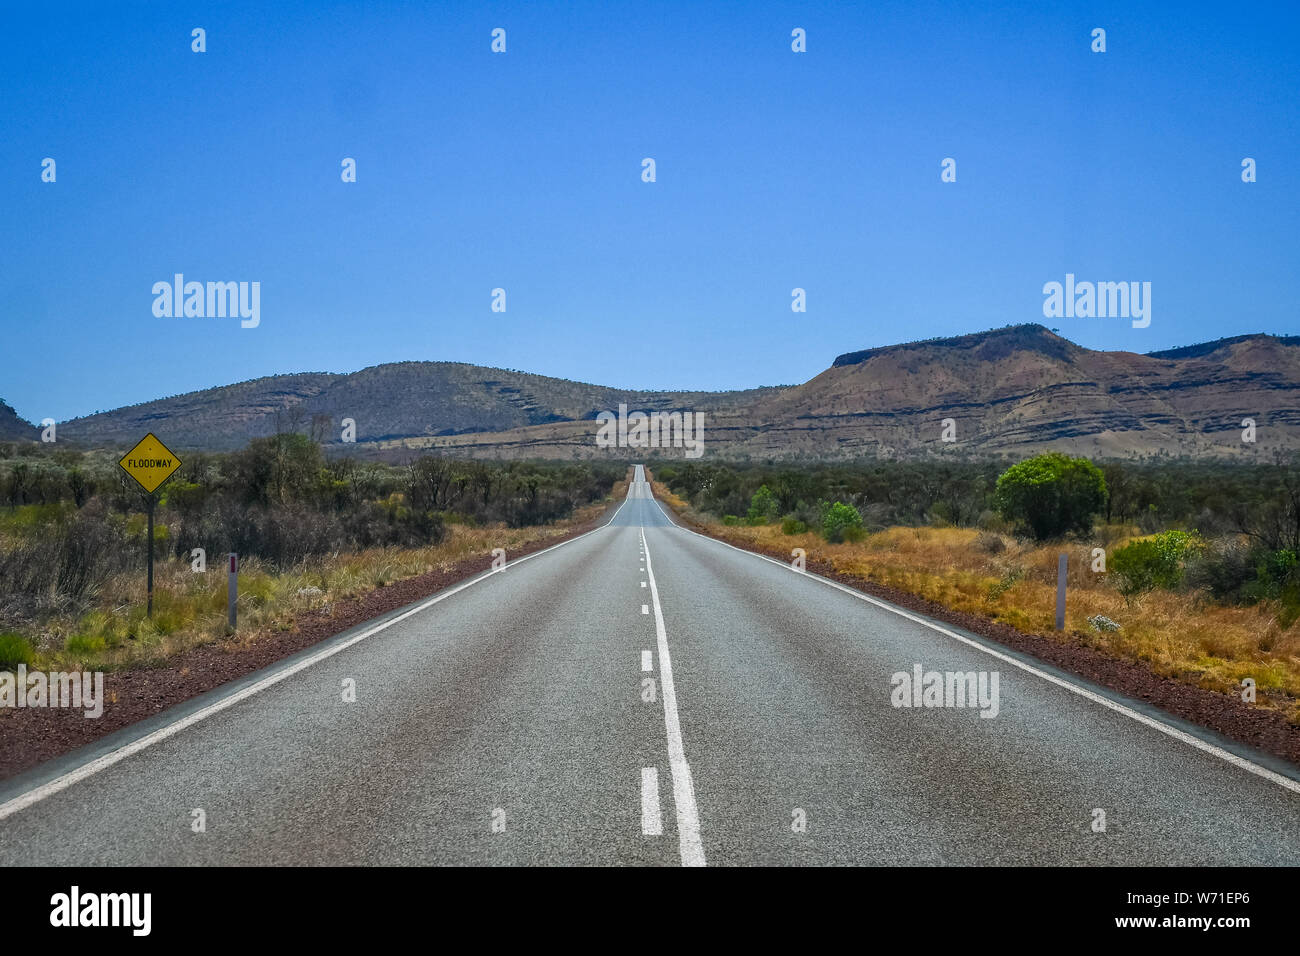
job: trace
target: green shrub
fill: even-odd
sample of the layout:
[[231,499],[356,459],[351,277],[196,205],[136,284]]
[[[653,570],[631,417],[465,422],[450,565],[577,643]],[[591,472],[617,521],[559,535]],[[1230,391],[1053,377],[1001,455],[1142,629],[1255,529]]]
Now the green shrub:
[[795,535],[807,532],[808,528],[806,523],[793,516],[788,516],[783,519],[781,526],[782,533],[786,535]]
[[1120,592],[1128,597],[1158,588],[1174,590],[1182,584],[1185,562],[1190,555],[1200,550],[1202,546],[1198,534],[1179,531],[1167,531],[1150,538],[1133,542],[1112,554],[1108,567],[1116,576]]
[[997,480],[995,498],[1000,514],[1040,541],[1056,538],[1073,531],[1084,533],[1091,531],[1093,516],[1104,507],[1107,499],[1106,483],[1101,471],[1086,458],[1071,458],[1061,453],[1049,453],[1025,460],[1009,468]]
[[1282,627],[1289,627],[1300,615],[1300,563],[1295,552],[1288,549],[1256,552],[1255,578],[1243,588],[1244,597],[1251,603],[1263,600],[1277,600],[1280,604],[1278,619]]
[[775,520],[780,512],[779,504],[775,496],[765,483],[758,490],[752,497],[748,515],[751,524],[766,524]]
[[1296,552],[1284,549],[1266,552],[1259,556],[1256,565],[1256,586],[1260,593],[1260,598],[1273,598],[1281,596],[1282,591],[1298,577],[1297,570],[1298,561]]
[[35,655],[33,647],[22,635],[12,632],[0,633],[0,668],[12,670],[20,664],[30,666],[34,663]]
[[862,518],[856,507],[838,501],[832,504],[823,503],[822,524],[822,533],[828,542],[836,543],[844,541],[851,529],[862,529]]
[[1148,539],[1131,543],[1115,552],[1107,568],[1115,575],[1119,591],[1127,598],[1150,591],[1159,586],[1161,577],[1167,573],[1154,541]]

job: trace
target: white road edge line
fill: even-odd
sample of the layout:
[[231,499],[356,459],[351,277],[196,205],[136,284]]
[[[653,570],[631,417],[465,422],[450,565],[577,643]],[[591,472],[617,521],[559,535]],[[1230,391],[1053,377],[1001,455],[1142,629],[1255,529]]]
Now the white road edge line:
[[[213,715],[229,708],[325,659],[330,657],[476,584],[497,576],[490,571],[447,590],[441,591],[424,602],[343,642],[325,649],[262,679],[175,722],[137,739],[11,799],[0,805],[0,821],[76,784],[188,728]],[[629,484],[629,494],[606,524],[573,538],[521,557],[509,563],[508,567],[543,555],[610,527],[629,499],[634,482]]]
[[660,806],[658,775],[656,767],[644,767],[641,773],[642,833],[646,836],[658,836],[662,834],[663,828],[662,816]]
[[[647,545],[646,550],[647,575],[654,611],[659,659],[661,691],[664,709],[669,761],[672,778],[682,865],[687,866],[706,866],[706,861],[700,835],[700,827],[691,772],[685,757],[678,715],[671,660],[661,606]],[[645,544],[645,529],[641,527],[641,540]]]
[[771,563],[804,577],[812,579],[919,624],[1116,712],[1295,793],[1300,793],[1300,782],[1263,767],[1248,759],[1135,710],[1109,698],[1034,667],[1019,660],[847,586],[808,571],[797,572],[789,565],[768,556],[749,551],[700,533],[676,523],[667,514],[656,498],[655,503],[673,526],[711,542]]

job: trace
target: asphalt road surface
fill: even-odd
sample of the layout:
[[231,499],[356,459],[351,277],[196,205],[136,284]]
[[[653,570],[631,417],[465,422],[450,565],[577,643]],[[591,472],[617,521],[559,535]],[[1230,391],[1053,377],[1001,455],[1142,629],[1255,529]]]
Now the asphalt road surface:
[[[677,527],[653,499],[639,465],[627,499],[607,526],[386,616],[0,787],[0,864],[90,864],[1289,864],[1300,864],[1300,789],[1295,772],[958,631]],[[997,706],[900,707],[892,675],[925,671],[998,674]]]

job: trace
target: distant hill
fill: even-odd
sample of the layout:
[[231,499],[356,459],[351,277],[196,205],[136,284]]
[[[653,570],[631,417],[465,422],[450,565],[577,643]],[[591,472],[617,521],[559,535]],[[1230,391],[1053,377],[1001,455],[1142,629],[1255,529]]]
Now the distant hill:
[[12,407],[0,399],[0,440],[10,441],[17,440],[34,440],[39,436],[36,427],[18,416]]
[[[1039,325],[1022,325],[961,337],[887,347],[839,356],[828,371],[755,407],[752,431],[738,432],[731,450],[757,456],[940,453],[950,450],[1023,454],[1050,448],[1101,457],[1139,457],[1157,455],[1229,456],[1258,455],[1277,448],[1300,448],[1300,339],[1255,335],[1176,350],[1173,356],[1083,349]],[[939,439],[944,418],[955,422],[957,441],[945,449]],[[1255,419],[1257,442],[1247,447],[1241,440],[1243,418]]]
[[355,419],[359,443],[499,431],[555,422],[589,420],[622,402],[648,410],[699,406],[720,407],[762,395],[767,389],[722,393],[684,392],[635,392],[518,372],[447,362],[402,362],[370,367],[351,374],[309,373],[274,376],[167,398],[75,419],[59,425],[59,439],[91,446],[120,445],[133,442],[152,429],[172,447],[219,450],[243,447],[252,438],[273,434],[278,430],[309,430],[316,415],[329,419],[326,441],[338,441],[343,418]]
[[1245,335],[1220,339],[1215,341],[1171,349],[1147,353],[1150,357],[1176,359],[1201,357],[1223,349],[1229,346],[1255,339],[1270,338],[1279,344],[1291,346],[1300,345],[1300,336],[1287,336]]
[[[594,445],[596,413],[627,403],[632,410],[692,410],[705,412],[706,456],[757,458],[906,457],[943,454],[1026,454],[1049,448],[1100,457],[1179,455],[1258,458],[1278,449],[1300,449],[1300,337],[1248,335],[1149,354],[1087,350],[1036,324],[846,353],[805,384],[730,392],[639,392],[458,363],[406,362],[375,366],[351,374],[305,373],[269,377],[118,409],[59,424],[59,439],[90,446],[124,448],[151,429],[175,448],[231,449],[280,429],[308,430],[317,415],[326,441],[338,444],[342,418],[356,419],[358,454],[400,459],[422,450],[469,456],[578,458],[609,454]],[[1255,419],[1257,443],[1241,442],[1242,419]],[[944,419],[955,423],[957,442],[940,441]],[[17,416],[0,410],[0,429]]]

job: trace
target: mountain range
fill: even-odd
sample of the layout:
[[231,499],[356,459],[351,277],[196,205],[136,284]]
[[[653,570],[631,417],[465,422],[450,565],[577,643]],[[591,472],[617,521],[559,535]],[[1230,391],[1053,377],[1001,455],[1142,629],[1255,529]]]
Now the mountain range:
[[[1103,459],[1177,455],[1253,459],[1300,446],[1300,336],[1248,335],[1148,354],[1084,349],[1040,325],[1020,325],[957,337],[908,343],[841,354],[825,371],[803,384],[724,392],[631,391],[513,371],[446,362],[402,362],[374,366],[350,374],[306,373],[279,375],[150,401],[59,423],[58,438],[85,447],[127,448],[150,430],[175,449],[229,450],[280,430],[317,430],[328,446],[369,457],[400,459],[427,451],[469,457],[637,457],[627,449],[601,449],[595,445],[598,412],[619,410],[704,412],[706,455],[756,459],[799,458],[910,457],[940,454],[1022,455],[1052,449]],[[35,438],[39,432],[0,401],[0,439]],[[345,417],[356,421],[356,446],[340,442]],[[1243,441],[1248,419],[1254,421],[1253,442]]]

